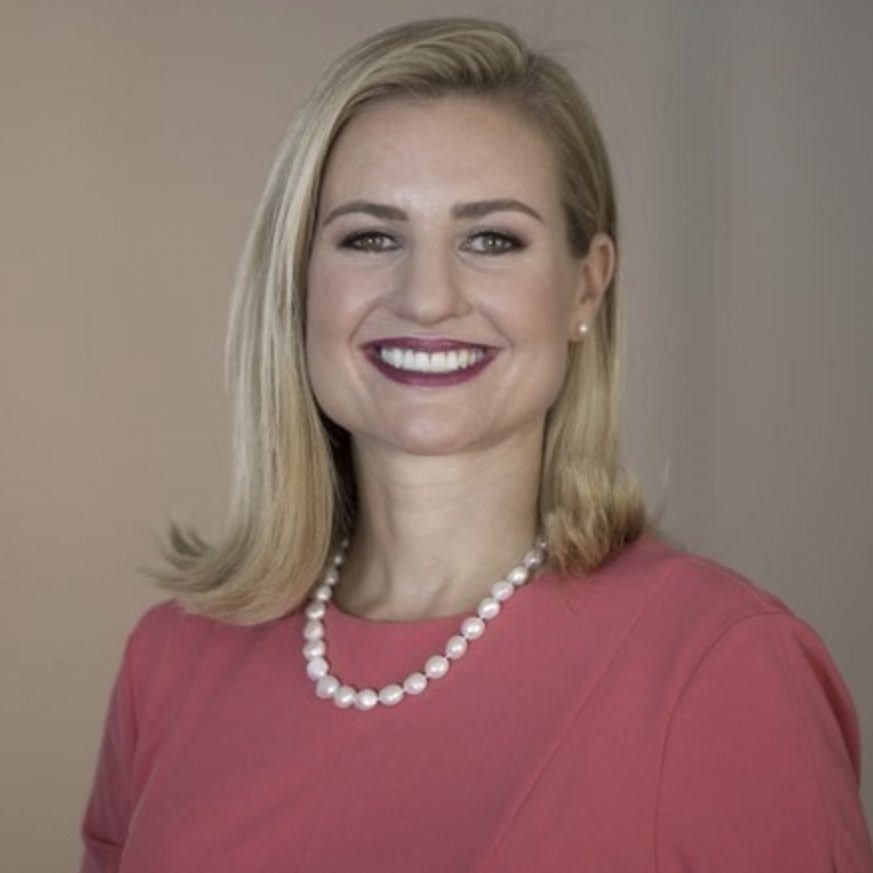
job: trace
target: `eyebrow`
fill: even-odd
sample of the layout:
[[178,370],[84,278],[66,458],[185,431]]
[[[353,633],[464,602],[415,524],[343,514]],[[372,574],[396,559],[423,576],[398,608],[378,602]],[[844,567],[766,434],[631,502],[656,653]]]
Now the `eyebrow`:
[[[520,201],[509,197],[459,203],[451,206],[450,215],[455,218],[480,218],[495,211],[516,211],[524,213],[545,224],[541,215],[531,207]],[[399,207],[362,200],[355,200],[342,204],[331,211],[326,217],[322,226],[325,226],[338,217],[350,213],[365,213],[384,220],[404,221],[408,220],[408,214]]]

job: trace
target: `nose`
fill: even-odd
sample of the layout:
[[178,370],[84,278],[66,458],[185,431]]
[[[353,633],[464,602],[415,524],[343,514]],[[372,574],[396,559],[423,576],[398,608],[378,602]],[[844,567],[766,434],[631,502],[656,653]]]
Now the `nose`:
[[415,246],[398,270],[390,297],[390,307],[393,313],[399,317],[422,324],[432,324],[469,314],[472,309],[462,273],[462,267],[458,264],[450,247],[436,240],[432,240],[427,243],[420,243]]

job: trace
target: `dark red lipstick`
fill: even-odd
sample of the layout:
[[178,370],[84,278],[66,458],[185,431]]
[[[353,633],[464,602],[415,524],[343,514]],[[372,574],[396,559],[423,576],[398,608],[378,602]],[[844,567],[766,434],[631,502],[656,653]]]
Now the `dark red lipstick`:
[[[363,349],[366,357],[380,373],[398,383],[423,387],[441,387],[453,385],[468,381],[478,375],[491,363],[498,351],[495,347],[479,343],[441,337],[385,337],[364,344]],[[380,357],[381,348],[398,348],[430,353],[466,350],[480,350],[484,354],[476,363],[455,371],[442,373],[405,370],[391,365]]]

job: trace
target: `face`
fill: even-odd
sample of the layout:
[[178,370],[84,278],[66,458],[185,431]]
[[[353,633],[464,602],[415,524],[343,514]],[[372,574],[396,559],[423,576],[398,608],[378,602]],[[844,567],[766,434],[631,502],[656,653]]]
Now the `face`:
[[609,237],[596,237],[586,259],[573,258],[568,247],[557,170],[549,145],[533,127],[510,110],[479,99],[449,97],[424,102],[396,101],[374,104],[352,119],[337,139],[323,178],[307,284],[306,360],[316,402],[330,418],[350,432],[357,446],[379,443],[379,448],[414,454],[449,454],[495,446],[540,429],[563,383],[569,346],[580,322],[590,323],[613,266]]

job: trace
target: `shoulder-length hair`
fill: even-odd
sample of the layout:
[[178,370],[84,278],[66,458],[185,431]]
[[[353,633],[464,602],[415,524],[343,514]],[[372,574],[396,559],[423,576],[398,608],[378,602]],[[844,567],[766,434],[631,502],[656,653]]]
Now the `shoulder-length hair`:
[[[567,70],[557,61],[530,49],[513,29],[497,22],[468,18],[441,18],[405,24],[380,32],[348,50],[333,63],[299,109],[281,145],[247,239],[236,279],[227,340],[225,378],[233,404],[233,478],[226,530],[217,544],[209,544],[190,526],[171,520],[167,540],[159,546],[173,570],[144,569],[187,610],[235,624],[250,625],[275,619],[300,606],[317,580],[337,539],[355,523],[356,501],[349,434],[324,416],[314,400],[305,369],[306,276],[321,180],[330,148],[344,125],[367,103],[406,97],[429,98],[458,94],[496,101],[533,122],[552,146],[558,160],[569,247],[575,256],[584,257],[593,234],[604,231],[618,245],[615,194],[606,148],[590,106]],[[571,344],[565,384],[546,416],[537,522],[547,541],[550,566],[559,571],[591,571],[640,534],[649,523],[638,481],[618,468],[618,416],[622,336],[616,277],[612,279],[586,339]]]

